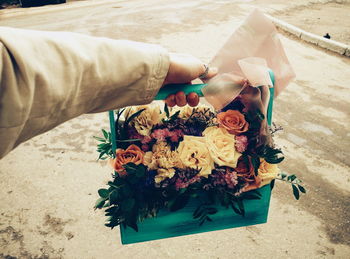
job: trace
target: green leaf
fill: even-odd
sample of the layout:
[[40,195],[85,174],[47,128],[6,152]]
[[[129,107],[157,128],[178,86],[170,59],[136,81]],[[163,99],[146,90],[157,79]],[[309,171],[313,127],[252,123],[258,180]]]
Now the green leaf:
[[170,115],[169,111],[168,106],[165,102],[164,106],[164,110],[166,114],[166,115],[168,119]]
[[300,185],[298,185],[298,187],[300,191],[300,192],[305,193],[306,193],[306,191],[304,187]]
[[137,221],[129,221],[131,222],[127,222],[127,225],[133,229],[137,232],[138,232],[138,226],[136,222]]
[[131,198],[129,198],[127,199],[123,201],[122,201],[121,205],[121,209],[124,213],[125,212],[131,211],[135,204],[135,199]]
[[132,163],[128,163],[128,164],[122,166],[127,170],[127,171],[129,175],[135,174],[136,176],[136,177],[140,178],[144,176],[146,172],[146,168],[143,164],[137,165]]
[[127,139],[123,140],[116,140],[116,142],[124,143],[127,142],[134,142],[141,141],[141,139]]
[[208,214],[212,215],[217,213],[219,211],[215,208],[211,207],[212,208],[207,208],[207,214]]
[[294,175],[289,175],[287,178],[288,180],[292,182],[297,178],[296,175],[292,174]]
[[112,204],[115,203],[115,204],[118,203],[119,194],[117,189],[114,189],[109,195],[110,204],[111,202]]
[[95,208],[96,209],[100,209],[104,206],[106,199],[104,198],[100,198],[96,201],[94,209]]
[[144,108],[140,110],[131,115],[131,116],[127,118],[124,124],[126,126],[135,118],[142,113],[145,109],[146,108]]
[[244,218],[245,214],[245,211],[244,204],[242,200],[243,199],[239,199],[238,198],[237,203],[242,214],[241,214]]
[[174,112],[176,113],[172,115],[169,120],[172,121],[173,121],[178,118],[178,116],[180,113],[180,111],[176,111],[178,112]]
[[261,199],[261,196],[257,195],[253,193],[247,193],[243,195],[242,198],[248,200],[256,200]]
[[110,181],[109,180],[108,185],[114,188],[119,189],[120,187],[114,184],[114,183]]
[[99,156],[98,159],[99,161],[99,159],[104,160],[103,157],[106,153],[105,151],[102,151]]
[[108,140],[108,132],[107,134],[106,130],[102,129],[103,134],[106,140],[107,138]]
[[176,211],[181,209],[185,207],[189,200],[190,196],[190,195],[187,194],[189,193],[185,193],[180,195],[179,195],[174,202],[170,207],[170,211]]
[[196,219],[200,217],[202,215],[203,211],[202,205],[199,205],[193,213],[193,218]]
[[258,174],[258,170],[260,166],[260,158],[256,155],[252,155],[251,158],[251,162],[254,168],[254,171],[256,175]]
[[296,200],[299,200],[299,191],[297,187],[293,184],[292,183],[293,193],[293,194]]
[[129,197],[132,193],[132,191],[129,185],[130,184],[126,184],[122,186],[120,190],[123,198],[125,198]]
[[109,194],[109,191],[106,189],[100,189],[98,190],[98,194],[99,194],[101,198],[108,198]]
[[103,206],[103,208],[109,207],[110,205],[110,201],[108,200],[106,200],[106,202]]
[[262,197],[262,195],[258,189],[254,189],[256,190],[252,190],[246,193],[247,194],[253,194],[259,197]]
[[102,142],[106,142],[106,140],[100,137],[93,136],[93,138],[97,140]]
[[231,202],[231,206],[234,212],[239,215],[242,215],[242,213],[238,207],[236,206],[236,202]]

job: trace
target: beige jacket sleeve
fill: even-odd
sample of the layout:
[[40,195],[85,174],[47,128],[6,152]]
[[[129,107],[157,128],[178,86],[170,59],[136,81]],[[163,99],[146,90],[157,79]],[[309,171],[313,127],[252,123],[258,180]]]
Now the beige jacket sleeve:
[[167,52],[159,46],[148,44],[104,38],[97,38],[79,34],[64,32],[46,32],[0,27],[0,158],[22,142],[51,129],[61,123],[85,113],[101,112],[130,105],[145,104],[151,102],[161,86],[166,76],[169,66],[169,57]]

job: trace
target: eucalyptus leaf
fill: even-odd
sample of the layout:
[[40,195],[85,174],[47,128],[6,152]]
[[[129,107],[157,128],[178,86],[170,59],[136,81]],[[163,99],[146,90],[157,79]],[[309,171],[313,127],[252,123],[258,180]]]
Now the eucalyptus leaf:
[[298,189],[301,191],[299,192],[306,193],[306,191],[304,187],[300,185],[298,185]]
[[98,194],[99,194],[101,198],[108,198],[109,194],[109,191],[106,189],[100,189],[98,190]]
[[292,182],[297,178],[296,175],[292,174],[294,175],[289,175],[287,178],[288,180]]
[[186,193],[182,193],[184,194],[179,195],[171,206],[170,209],[171,212],[179,210],[183,208],[187,205],[188,201],[189,201],[190,195]]
[[293,184],[292,183],[293,194],[296,200],[299,200],[299,191],[297,187]]
[[104,206],[106,199],[104,198],[100,198],[96,201],[94,209],[95,208],[96,209],[100,209]]

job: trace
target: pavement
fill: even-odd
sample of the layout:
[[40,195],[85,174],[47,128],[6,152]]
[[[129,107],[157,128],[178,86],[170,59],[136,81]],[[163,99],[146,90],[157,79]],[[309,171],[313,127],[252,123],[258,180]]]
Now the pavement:
[[[276,143],[282,147],[287,158],[281,166],[284,171],[297,174],[303,180],[308,193],[298,201],[294,200],[289,186],[281,182],[276,183],[271,202],[268,224],[226,230],[123,246],[120,244],[118,229],[110,230],[104,226],[104,216],[102,212],[93,210],[98,188],[103,187],[110,177],[110,170],[104,162],[96,162],[95,142],[91,136],[99,135],[100,128],[108,128],[108,118],[106,113],[80,116],[23,144],[0,161],[0,258],[203,258],[350,258],[350,200],[349,189],[350,183],[348,154],[350,150],[349,132],[350,120],[350,58],[331,53],[281,34],[281,40],[298,77],[276,100],[274,110],[274,121],[285,129],[276,136]],[[51,8],[50,12],[27,9],[11,16],[0,12],[0,25],[45,30],[66,30],[118,39],[122,38],[160,44],[172,51],[191,53],[207,63],[254,7],[258,7],[267,13],[286,12],[291,8],[311,5],[311,1],[297,0],[289,3],[283,0],[231,1],[221,0],[163,0],[106,1],[102,0],[93,4],[83,1]],[[74,7],[74,3],[87,6]]]

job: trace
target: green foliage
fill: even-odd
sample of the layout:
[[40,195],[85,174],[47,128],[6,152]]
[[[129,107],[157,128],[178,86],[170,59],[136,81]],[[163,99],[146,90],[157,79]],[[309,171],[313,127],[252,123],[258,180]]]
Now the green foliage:
[[[95,209],[103,209],[107,218],[106,226],[113,228],[117,226],[130,227],[138,232],[138,222],[150,217],[155,217],[160,209],[167,209],[172,212],[180,210],[187,206],[191,199],[198,199],[202,202],[193,213],[193,218],[197,220],[200,225],[212,220],[212,216],[218,212],[217,205],[223,206],[244,217],[246,213],[244,201],[261,199],[261,194],[258,189],[241,194],[242,183],[238,184],[235,190],[220,186],[203,190],[203,182],[193,183],[186,188],[178,190],[174,189],[174,181],[162,186],[163,182],[155,186],[154,182],[146,186],[149,176],[153,171],[148,171],[146,166],[129,163],[123,166],[126,172],[125,176],[121,177],[117,174],[114,175],[113,181],[109,181],[106,187],[98,190],[99,198],[96,202]],[[191,128],[200,131],[214,124],[215,114],[210,111],[199,112],[195,108],[188,119],[179,119],[180,110],[171,115],[168,107],[165,103],[164,110],[166,117],[163,121],[164,126],[170,130],[187,128]],[[256,176],[260,165],[260,159],[264,158],[268,163],[275,164],[280,163],[284,158],[281,150],[268,146],[262,146],[257,149],[248,149],[242,156],[248,166],[253,166]],[[118,148],[127,148],[132,142],[140,146],[140,139],[129,139],[128,131],[133,125],[133,120],[146,109],[142,109],[127,117],[123,122],[122,115],[125,109],[116,111],[116,136]],[[113,156],[111,137],[111,133],[102,129],[102,136],[94,137],[99,143],[96,151],[100,152],[99,159],[103,160]],[[287,175],[281,174],[279,179],[291,183],[295,199],[299,199],[301,193],[307,192],[295,175]],[[261,122],[265,119],[263,114],[258,110],[253,113],[245,114],[250,125],[250,130],[260,130]],[[189,180],[192,176],[191,171],[184,172],[189,175]],[[163,125],[156,125],[154,129],[163,127]],[[257,138],[253,133],[250,138]],[[274,181],[271,181],[271,188],[273,188]]]
[[264,114],[258,109],[253,109],[251,110],[250,110],[245,113],[244,114],[246,120],[249,124],[249,129],[252,131],[257,131],[260,129],[261,125],[262,122],[265,118]]
[[170,115],[169,111],[168,106],[165,102],[164,106],[164,110],[166,114],[166,116],[168,119]]
[[95,207],[99,209],[106,208],[105,214],[108,218],[107,226],[112,228],[121,224],[131,227],[137,231],[137,222],[139,214],[139,207],[143,204],[139,200],[138,194],[135,190],[135,187],[139,182],[144,181],[146,171],[146,167],[142,164],[136,165],[132,163],[123,166],[127,172],[127,176],[122,178],[123,177],[116,176],[113,181],[108,181],[108,189],[99,189],[98,193],[100,197],[97,201]]
[[301,185],[302,181],[301,180],[297,178],[297,176],[293,174],[291,175],[289,175],[285,173],[280,173],[277,179],[283,181],[290,183],[292,187],[292,191],[294,196],[296,200],[299,200],[300,196],[300,192],[305,194],[306,193],[306,189]]
[[212,221],[212,220],[209,215],[212,215],[217,213],[219,211],[214,207],[212,207],[208,204],[202,203],[204,204],[200,204],[193,213],[193,219],[197,219],[199,220],[199,224],[200,226],[204,224],[205,221]]
[[94,137],[99,143],[97,146],[97,151],[99,154],[98,160],[104,160],[108,158],[112,158],[114,157],[112,148],[111,133],[106,131],[107,130],[102,129],[102,137],[98,137],[94,136]]
[[170,203],[169,210],[173,212],[181,209],[185,207],[187,204],[190,198],[189,192],[186,192],[179,195],[172,201]]
[[265,146],[260,147],[257,149],[257,153],[260,157],[264,158],[266,162],[272,164],[276,164],[280,163],[284,160],[284,156],[282,151],[279,149],[270,147],[270,146],[265,145]]

